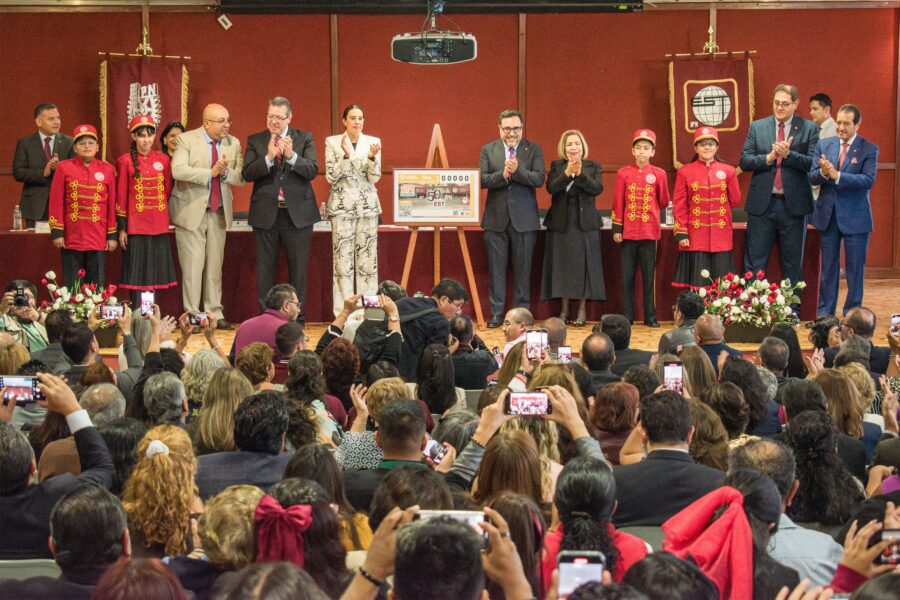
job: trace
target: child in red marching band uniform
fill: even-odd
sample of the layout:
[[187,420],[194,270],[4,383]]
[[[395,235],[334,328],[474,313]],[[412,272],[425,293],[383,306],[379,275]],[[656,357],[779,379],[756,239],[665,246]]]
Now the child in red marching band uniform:
[[650,165],[650,159],[655,155],[656,135],[652,130],[642,129],[634,133],[632,147],[635,164],[623,167],[617,171],[612,216],[613,241],[621,244],[622,298],[622,314],[633,322],[633,303],[635,274],[639,265],[641,271],[643,286],[644,324],[656,328],[660,327],[655,311],[655,274],[657,243],[660,238],[660,211],[668,206],[670,200],[666,173],[663,169]]
[[705,270],[714,279],[734,270],[732,216],[731,209],[741,201],[741,192],[734,167],[721,162],[717,156],[718,134],[714,127],[701,127],[695,132],[694,145],[696,152],[694,161],[681,167],[677,172],[673,195],[674,233],[680,250],[673,282],[673,286],[695,288],[710,284],[700,273]]
[[123,251],[122,273],[120,287],[134,291],[164,289],[177,285],[168,232],[169,221],[168,200],[172,185],[169,156],[152,148],[156,131],[156,123],[149,115],[137,115],[129,123],[132,140],[130,152],[119,157],[116,164],[118,173],[118,188],[116,210],[118,221],[118,238]]
[[116,176],[112,165],[95,157],[99,148],[96,128],[86,124],[77,126],[73,133],[75,158],[59,161],[51,187],[49,197],[49,223],[53,245],[60,249],[65,285],[72,290],[79,271],[84,268],[85,274],[81,283],[96,283],[99,287],[103,287],[105,271],[105,253],[116,250]]

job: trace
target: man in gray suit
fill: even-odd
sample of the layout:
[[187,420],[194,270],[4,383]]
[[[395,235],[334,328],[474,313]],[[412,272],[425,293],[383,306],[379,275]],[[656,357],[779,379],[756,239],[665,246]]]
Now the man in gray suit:
[[488,190],[482,222],[489,272],[489,297],[491,312],[488,327],[495,328],[502,324],[505,312],[507,270],[511,251],[512,255],[514,289],[513,302],[515,307],[529,307],[531,270],[536,233],[540,228],[535,190],[543,184],[545,176],[542,148],[537,144],[523,138],[524,120],[522,114],[515,110],[505,110],[498,116],[500,138],[483,146],[480,157],[481,187]]
[[13,175],[15,180],[24,184],[20,201],[20,209],[28,227],[34,227],[35,221],[46,221],[48,217],[48,199],[51,182],[58,162],[72,157],[73,138],[60,133],[61,119],[57,105],[50,103],[41,103],[35,108],[34,119],[39,131],[18,140],[13,161]]
[[802,280],[802,266],[807,218],[813,211],[812,190],[806,175],[811,167],[818,139],[818,128],[815,124],[795,114],[798,104],[798,90],[794,85],[778,84],[773,93],[773,115],[753,122],[746,137],[740,160],[740,168],[753,173],[745,205],[748,217],[743,270],[755,273],[766,269],[770,253],[775,241],[779,243],[782,277],[795,282]]
[[[809,112],[810,118],[819,128],[819,141],[827,138],[837,136],[836,123],[831,114],[832,106],[832,99],[826,94],[821,92],[814,95],[810,98]],[[818,199],[820,186],[812,186],[814,202]]]

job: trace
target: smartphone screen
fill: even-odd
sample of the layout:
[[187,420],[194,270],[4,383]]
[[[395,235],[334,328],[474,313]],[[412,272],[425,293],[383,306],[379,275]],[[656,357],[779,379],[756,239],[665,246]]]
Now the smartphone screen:
[[486,540],[486,531],[485,533],[480,524],[487,521],[486,514],[482,511],[444,510],[419,510],[414,518],[422,520],[427,520],[442,517],[446,517],[468,524],[480,535],[485,535]]
[[570,346],[559,346],[557,354],[558,362],[564,364],[568,364],[572,362],[572,351]]
[[900,313],[896,313],[891,315],[890,322],[890,333],[896,335],[900,332]]
[[878,562],[883,565],[900,565],[900,529],[884,529],[882,532],[882,540],[885,540],[889,538],[894,538],[895,541],[884,549],[879,557]]
[[102,319],[111,320],[116,320],[124,316],[124,306],[120,305],[104,305],[100,307],[100,314]]
[[155,302],[155,292],[151,291],[141,291],[141,315],[145,317],[153,313],[153,305]]
[[581,585],[590,582],[601,582],[605,563],[605,557],[602,553],[594,551],[561,551],[558,556],[559,584],[558,590],[559,598],[565,599]]
[[663,371],[664,380],[663,385],[664,389],[671,390],[681,393],[683,388],[683,364],[679,362],[666,362],[664,365],[664,373]]
[[492,348],[492,352],[499,368],[502,367],[503,359],[499,347],[495,346]]
[[3,393],[3,401],[4,405],[13,400],[19,407],[34,402],[40,399],[45,399],[38,386],[39,382],[36,378],[29,376],[0,376],[0,389],[5,389]]
[[200,327],[205,327],[208,322],[208,317],[207,313],[203,312],[189,312],[189,321],[190,325]]
[[522,416],[539,416],[549,414],[553,410],[546,392],[513,392],[508,395],[506,403],[506,414]]
[[379,296],[375,295],[362,295],[362,306],[365,308],[381,308],[381,301]]
[[526,333],[526,355],[529,360],[540,360],[544,348],[544,336],[540,330],[528,330]]
[[427,442],[425,449],[423,450],[423,454],[426,458],[430,458],[435,464],[439,464],[447,452],[447,448],[436,440],[432,439]]

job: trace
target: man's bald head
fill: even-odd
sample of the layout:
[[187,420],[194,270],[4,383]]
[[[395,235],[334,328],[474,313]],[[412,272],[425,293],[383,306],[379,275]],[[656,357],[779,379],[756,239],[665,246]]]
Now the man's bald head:
[[582,347],[582,360],[585,366],[591,371],[604,371],[609,370],[615,360],[615,354],[613,342],[605,333],[596,333],[588,336],[584,341]]
[[708,313],[704,313],[698,317],[695,323],[694,328],[695,337],[698,344],[718,343],[722,341],[725,329],[723,322],[719,317]]
[[788,500],[794,485],[796,470],[796,463],[791,450],[787,446],[777,441],[763,438],[737,447],[729,455],[729,471],[733,471],[739,468],[748,468],[753,469],[769,477],[776,485],[783,501]]
[[[874,312],[868,308],[860,306],[852,309],[848,312],[844,319],[844,328],[851,330],[855,334],[865,339],[870,339],[874,334],[876,326],[876,318]],[[850,332],[842,331],[842,337],[846,340]]]
[[528,309],[519,307],[520,308],[514,308],[507,312],[504,321],[504,330],[506,341],[512,341],[518,339],[528,329],[534,326],[534,318],[532,314]]
[[548,342],[551,352],[557,352],[559,347],[565,344],[567,333],[564,321],[556,317],[547,318],[543,323],[543,328],[547,330]]
[[231,121],[229,111],[223,106],[216,103],[211,103],[206,106],[203,111],[203,127],[206,132],[212,139],[217,141],[222,139],[227,135],[230,128]]

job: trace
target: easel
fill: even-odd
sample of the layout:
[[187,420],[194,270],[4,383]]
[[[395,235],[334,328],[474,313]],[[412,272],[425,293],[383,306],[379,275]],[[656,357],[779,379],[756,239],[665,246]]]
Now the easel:
[[[478,289],[475,279],[463,225],[457,225],[445,223],[422,223],[411,227],[411,233],[400,286],[406,288],[411,270],[412,263],[420,227],[433,227],[433,278],[435,286],[440,280],[440,240],[441,226],[456,228],[466,272],[469,289],[474,307],[479,330],[484,330],[485,326]],[[439,124],[434,124],[433,131],[424,168],[450,168],[448,159]]]

